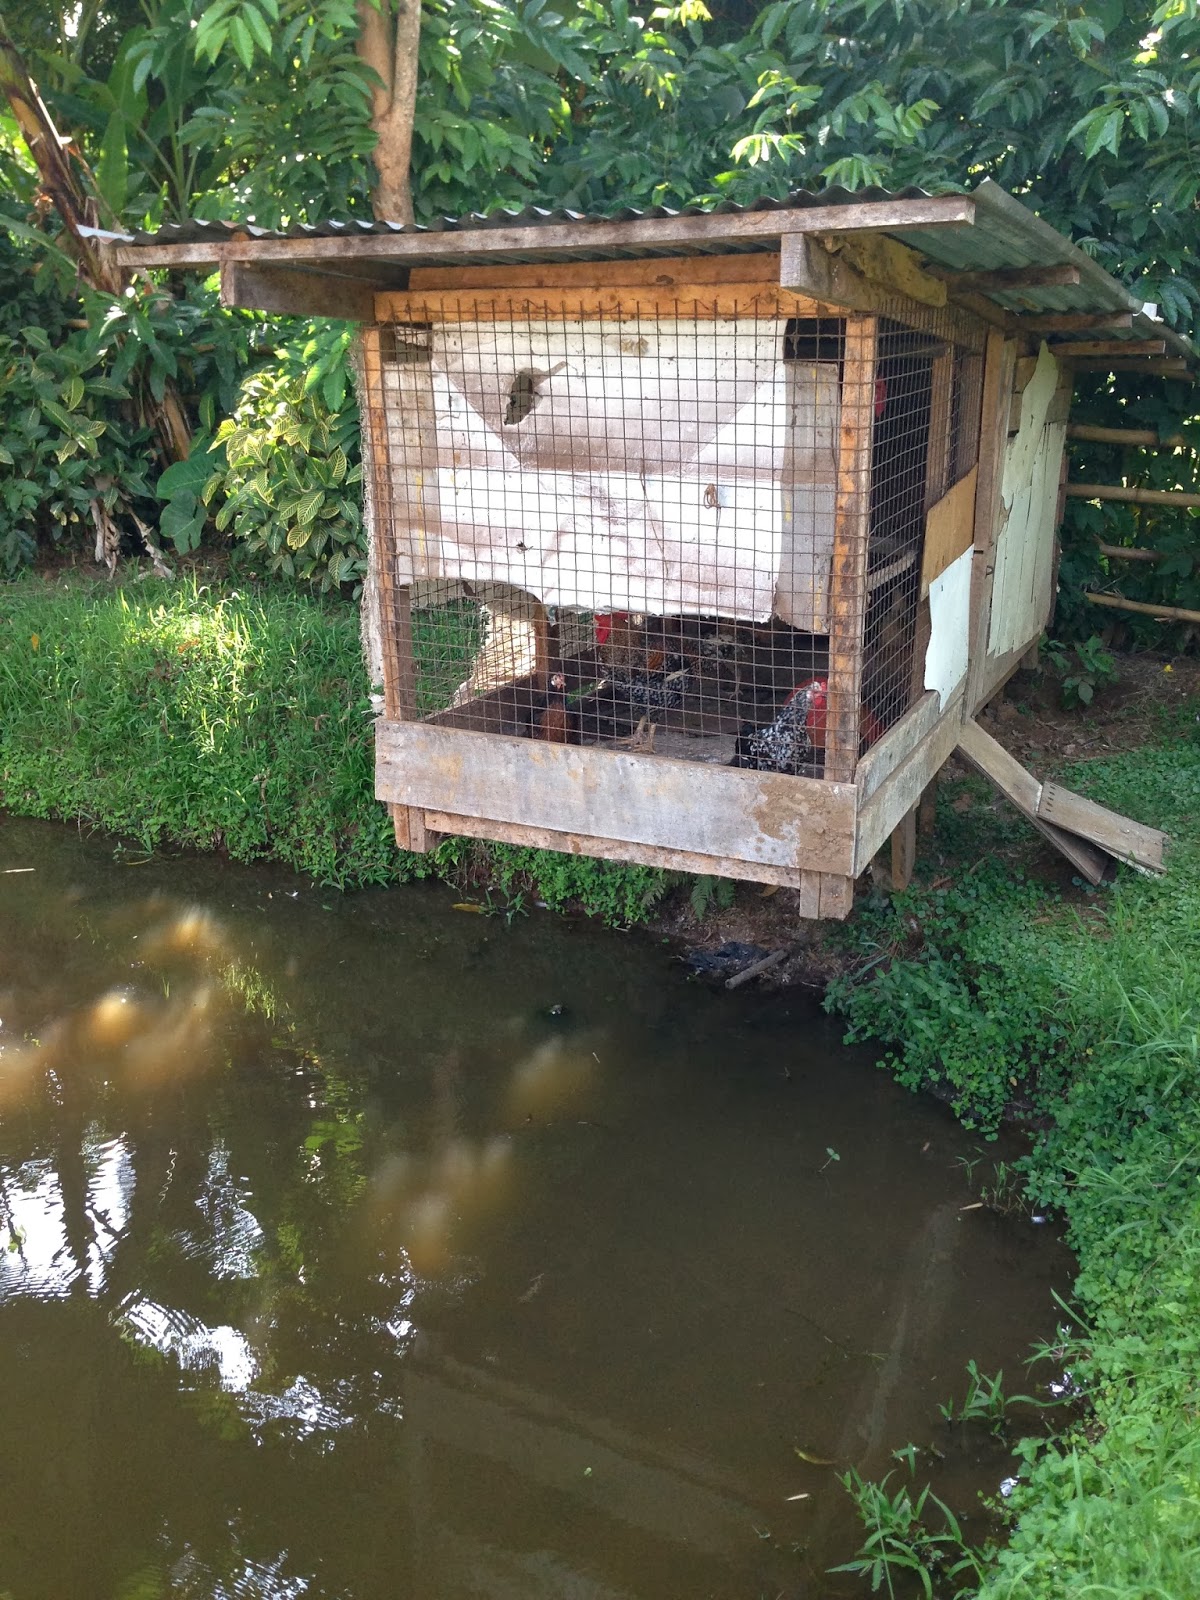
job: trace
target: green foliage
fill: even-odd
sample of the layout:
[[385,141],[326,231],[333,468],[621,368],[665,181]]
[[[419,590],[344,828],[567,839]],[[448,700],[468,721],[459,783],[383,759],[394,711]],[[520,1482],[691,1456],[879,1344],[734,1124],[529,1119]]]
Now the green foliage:
[[260,558],[267,572],[314,582],[323,590],[351,584],[358,593],[366,568],[366,542],[362,519],[358,407],[347,402],[340,411],[329,411],[322,388],[279,368],[261,370],[245,381],[234,416],[220,425],[216,439],[223,444],[228,466],[215,472],[203,490],[206,505],[219,493],[224,499],[215,519],[218,530],[231,527],[253,557]]
[[733,903],[736,891],[736,883],[732,880],[709,874],[696,876],[689,898],[692,909],[698,920],[703,920],[711,909],[727,910]]
[[[1106,896],[1075,912],[1029,886],[972,900],[958,891],[916,891],[890,913],[879,907],[866,927],[861,953],[876,963],[857,988],[843,986],[835,998],[851,1014],[857,1033],[890,1042],[893,1065],[908,1082],[939,1086],[946,1077],[928,1033],[947,994],[961,1010],[947,1029],[970,1104],[995,1108],[1021,1093],[1045,1129],[1022,1168],[1030,1199],[1061,1212],[1080,1262],[1072,1322],[1053,1354],[1061,1384],[1086,1398],[1088,1413],[1057,1439],[1023,1441],[1021,1482],[1010,1504],[1017,1517],[1005,1549],[981,1555],[980,1600],[1056,1600],[1064,1594],[1095,1593],[1126,1600],[1191,1594],[1200,1557],[1200,1439],[1194,1423],[1200,1392],[1200,1019],[1195,980],[1200,955],[1200,747],[1174,730],[1167,742],[1067,773],[1066,782],[1121,811],[1166,826],[1174,836],[1168,874],[1156,880],[1124,872]],[[868,1486],[872,1561],[882,1561],[896,1540],[899,1568],[914,1553],[887,1488]],[[1010,1403],[996,1381],[979,1376],[956,1414],[999,1419]],[[952,956],[964,963],[959,985],[943,969]],[[978,1027],[975,1055],[965,1054],[971,1017]],[[979,958],[991,952],[990,969],[980,982]],[[995,1029],[998,1014],[1007,1018],[999,1049]],[[887,1567],[859,1565],[882,1582]],[[1026,1058],[1038,1069],[1021,1075]]]
[[1069,708],[1090,705],[1097,689],[1115,681],[1117,675],[1114,657],[1107,651],[1101,638],[1095,634],[1070,646],[1060,640],[1047,641],[1046,658],[1051,668],[1060,678],[1063,705]]
[[1006,1436],[1010,1423],[1010,1410],[1013,1405],[1036,1406],[1042,1403],[1029,1395],[1009,1395],[1004,1391],[1002,1370],[991,1377],[981,1372],[973,1359],[967,1362],[968,1386],[962,1403],[952,1400],[939,1404],[938,1409],[947,1423],[955,1425],[983,1424],[997,1437]]
[[[885,1592],[894,1600],[899,1582],[901,1594],[910,1592],[908,1575],[919,1584],[921,1594],[932,1600],[936,1580],[941,1593],[944,1583],[958,1589],[967,1578],[977,1581],[984,1575],[981,1556],[966,1544],[961,1526],[951,1509],[925,1485],[915,1494],[904,1481],[889,1492],[893,1471],[879,1481],[865,1480],[854,1467],[840,1478],[855,1504],[867,1534],[856,1558],[831,1570],[854,1573],[870,1580],[871,1593]],[[911,1446],[893,1453],[913,1470],[917,1451]],[[929,1522],[935,1512],[942,1526],[932,1529]]]
[[193,581],[140,583],[133,590],[81,583],[52,586],[27,576],[0,590],[0,806],[17,814],[78,819],[126,836],[148,850],[168,845],[220,850],[241,862],[269,856],[332,886],[348,887],[437,875],[457,884],[485,884],[510,901],[539,901],[557,911],[576,909],[620,927],[643,921],[674,880],[660,871],[543,851],[450,838],[427,856],[397,851],[387,810],[374,799],[372,710],[363,671],[357,612],[341,603],[324,606],[285,591],[219,593]]

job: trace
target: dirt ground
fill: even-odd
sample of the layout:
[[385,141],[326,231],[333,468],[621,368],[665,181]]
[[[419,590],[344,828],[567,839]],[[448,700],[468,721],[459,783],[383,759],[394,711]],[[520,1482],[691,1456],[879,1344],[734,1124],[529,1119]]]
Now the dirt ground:
[[[1059,678],[1046,669],[1019,673],[980,716],[982,726],[1041,780],[1058,777],[1065,768],[1136,748],[1161,735],[1166,715],[1177,714],[1189,700],[1200,705],[1200,658],[1130,654],[1117,657],[1117,681],[1098,690],[1091,707],[1063,708]],[[862,957],[846,950],[834,926],[799,918],[796,891],[740,883],[733,904],[725,910],[712,906],[698,919],[685,892],[673,896],[663,905],[655,930],[675,943],[681,960],[698,967],[698,980],[720,985],[760,955],[787,952],[775,966],[749,981],[763,989],[796,985],[820,989]],[[1004,859],[1069,896],[1080,893],[1070,865],[1032,828],[1014,830],[1012,847],[1004,849]],[[939,779],[939,810],[944,819],[947,807],[957,814],[1005,809],[1008,804],[958,758],[950,758]],[[969,866],[946,845],[944,824],[920,841],[917,881],[949,883]],[[882,875],[865,874],[858,884],[858,898],[886,888]],[[730,944],[745,947],[723,960],[718,952]]]

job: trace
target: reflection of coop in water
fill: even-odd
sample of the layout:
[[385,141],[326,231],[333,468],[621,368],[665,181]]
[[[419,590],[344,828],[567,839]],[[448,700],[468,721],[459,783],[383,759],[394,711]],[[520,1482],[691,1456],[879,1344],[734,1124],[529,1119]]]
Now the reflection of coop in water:
[[[1050,609],[1072,338],[1102,327],[1130,344],[1164,333],[1125,288],[994,185],[964,197],[805,197],[754,211],[627,219],[473,218],[434,229],[371,228],[207,244],[230,302],[276,310],[330,311],[364,320],[362,390],[373,567],[367,595],[386,699],[378,730],[377,792],[392,805],[400,843],[421,850],[435,833],[453,832],[796,886],[805,915],[845,915],[856,878],[890,837],[901,878],[911,857],[913,808],[956,746],[982,766],[1087,875],[1099,878],[1107,851],[1153,857],[1158,846],[1024,773],[972,720],[1039,636]],[[172,259],[159,237],[122,252],[128,262]]]

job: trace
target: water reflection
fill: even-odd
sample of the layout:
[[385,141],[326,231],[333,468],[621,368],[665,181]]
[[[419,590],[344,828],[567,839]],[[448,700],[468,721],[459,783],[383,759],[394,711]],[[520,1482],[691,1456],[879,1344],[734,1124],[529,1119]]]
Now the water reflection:
[[[0,844],[39,870],[0,883],[0,1360],[12,1378],[0,1452],[0,1587],[16,1600],[419,1596],[622,1599],[834,1593],[821,1571],[855,1542],[851,1515],[825,1459],[879,1471],[892,1445],[927,1436],[967,1357],[1008,1367],[1051,1324],[1050,1288],[1068,1269],[1052,1238],[963,1212],[956,1159],[968,1144],[944,1119],[848,1057],[819,1016],[690,991],[644,947],[546,923],[505,930],[452,916],[438,894],[290,898],[275,877],[202,864],[140,867],[136,894],[106,849],[40,826],[7,823]],[[962,1504],[1004,1475],[987,1451],[940,1489]]]

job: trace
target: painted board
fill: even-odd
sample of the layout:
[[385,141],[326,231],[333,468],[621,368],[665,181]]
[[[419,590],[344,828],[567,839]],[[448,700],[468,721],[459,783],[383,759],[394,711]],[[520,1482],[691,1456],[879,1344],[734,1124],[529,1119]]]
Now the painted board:
[[930,508],[927,514],[922,565],[922,596],[927,595],[932,581],[936,578],[972,545],[974,536],[974,516],[977,481],[977,466],[970,471]]
[[637,319],[616,324],[539,322],[440,325],[429,332],[436,435],[417,446],[405,421],[412,378],[404,364],[384,365],[382,381],[400,583],[442,576],[516,585],[549,605],[671,613],[687,610],[766,621],[772,614],[817,632],[825,627],[835,494],[838,380],[836,363],[782,361],[785,320],[739,318],[712,321]]
[[969,655],[971,581],[974,551],[968,548],[932,580],[929,591],[930,619],[930,637],[925,660],[924,689],[937,691],[943,709],[951,696],[966,677]]
[[1020,398],[1020,426],[1008,443],[1003,467],[987,652],[990,657],[1002,657],[1026,645],[1039,634],[1049,614],[1054,563],[1054,537],[1060,468],[1065,438],[1065,422],[1049,420],[1061,369],[1044,342]]

